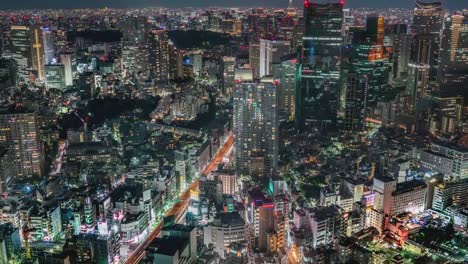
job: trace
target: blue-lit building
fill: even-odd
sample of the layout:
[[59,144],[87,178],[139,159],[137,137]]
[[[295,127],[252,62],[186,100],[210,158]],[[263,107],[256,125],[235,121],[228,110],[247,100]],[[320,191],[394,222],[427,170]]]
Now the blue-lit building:
[[298,87],[296,93],[296,119],[299,126],[303,127],[330,128],[336,126],[340,80],[340,71],[341,49],[343,42],[342,32],[343,16],[343,2],[327,3],[322,4],[305,1],[304,6],[304,18],[305,26],[301,59],[302,65],[298,75]]

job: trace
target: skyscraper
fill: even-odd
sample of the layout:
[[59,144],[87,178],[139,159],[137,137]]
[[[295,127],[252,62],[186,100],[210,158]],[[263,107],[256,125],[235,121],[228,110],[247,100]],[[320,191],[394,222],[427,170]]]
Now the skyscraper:
[[17,174],[17,167],[14,158],[12,154],[13,152],[3,147],[0,147],[0,194],[2,194],[7,188],[13,180],[14,178]]
[[413,113],[416,109],[416,107],[422,98],[429,96],[434,87],[429,82],[434,81],[437,71],[433,71],[433,67],[437,62],[439,47],[434,34],[419,34],[414,36],[412,44],[410,62],[408,66],[408,71],[409,73],[407,87],[407,96],[408,100],[405,108],[408,113]]
[[355,72],[362,76],[366,76],[368,85],[368,93],[367,100],[370,106],[375,106],[377,102],[382,101],[382,99],[389,88],[389,80],[391,65],[386,50],[383,45],[373,41],[372,40],[374,34],[367,31],[357,31],[353,32],[353,40],[350,46],[349,57],[350,62]]
[[45,71],[44,67],[45,63],[44,54],[43,33],[40,27],[36,26],[11,26],[11,40],[14,52],[14,56],[17,61],[19,67],[27,68],[37,72],[37,76],[39,80],[45,80]]
[[269,75],[272,75],[272,69],[273,63],[281,63],[281,57],[286,55],[290,53],[290,48],[291,42],[287,40],[280,40],[260,39],[260,69],[259,73],[261,77]]
[[368,18],[367,16],[366,29],[367,34],[369,37],[371,42],[376,44],[379,45],[383,45],[384,37],[384,25],[385,25],[384,21],[384,17],[380,16],[369,16]]
[[131,46],[132,45],[136,45],[141,43],[145,41],[146,39],[146,34],[148,30],[148,22],[146,17],[140,17],[142,16],[138,17],[131,17],[127,20],[122,29],[123,33],[123,41],[125,42],[129,42]]
[[19,177],[31,176],[35,174],[40,175],[42,171],[43,163],[43,157],[42,150],[39,139],[39,134],[37,122],[37,117],[35,113],[8,113],[0,113],[0,145],[12,152],[15,160]]
[[265,80],[260,82],[240,83],[238,84],[234,93],[233,124],[235,139],[236,156],[235,159],[237,171],[242,174],[255,174],[263,176],[262,173],[271,174],[277,166],[278,154],[278,128],[277,85],[271,80]]
[[429,2],[419,1],[415,1],[415,7],[413,13],[413,19],[412,30],[413,34],[440,34],[440,30],[442,29],[442,22],[443,14],[442,3],[441,1]]
[[53,89],[64,90],[66,86],[65,66],[61,64],[52,64],[50,65],[46,65],[45,67],[46,79],[46,85],[47,89]]
[[344,114],[343,131],[350,133],[358,133],[362,131],[364,127],[364,123],[366,112],[367,97],[368,87],[368,76],[365,74],[359,74],[353,69],[351,65],[347,65],[349,67],[343,66],[343,85],[342,90],[344,94]]
[[151,30],[148,35],[149,51],[150,73],[155,80],[159,82],[165,82],[169,80],[169,40],[167,31],[161,30]]
[[46,27],[45,27],[41,29],[43,30],[44,49],[44,52],[45,64],[52,64],[54,59],[55,54],[54,41],[54,34],[50,28]]
[[249,61],[250,67],[252,71],[254,80],[255,79],[260,78],[260,44],[259,42],[251,41],[249,44]]
[[61,54],[60,55],[60,63],[64,65],[65,77],[65,82],[66,86],[70,86],[73,85],[73,74],[75,70],[76,72],[76,60],[74,55],[70,53],[63,53]]
[[441,51],[441,67],[440,72],[442,75],[441,81],[446,87],[447,85],[454,86],[459,86],[461,83],[465,83],[468,78],[467,72],[468,70],[468,12],[463,15],[455,14],[446,18],[445,24],[445,28],[443,33]]
[[292,59],[281,62],[279,74],[279,90],[278,94],[279,102],[279,109],[287,113],[290,120],[294,120],[295,110],[295,104],[296,82],[296,78],[298,66],[297,59]]
[[231,93],[233,89],[235,84],[234,80],[235,76],[235,62],[236,62],[234,57],[229,57],[225,56],[224,58],[223,56],[223,94],[227,95]]
[[[440,64],[439,59],[441,34],[443,15],[442,2],[433,2],[429,3],[421,1],[415,1],[415,7],[413,13],[413,25],[412,23],[413,41],[411,51],[411,57],[409,73],[412,84],[408,85],[411,91],[417,89],[414,84],[420,80],[426,87],[423,89],[436,90],[436,81],[441,78],[439,68]],[[427,71],[428,76],[427,83],[424,83],[421,71],[425,72]],[[418,61],[418,58],[422,58],[427,59],[426,62]],[[410,67],[416,65],[420,70]],[[422,51],[425,55],[421,56]]]
[[338,98],[340,83],[340,59],[341,55],[340,51],[343,43],[342,31],[343,15],[343,2],[318,4],[320,3],[312,3],[306,0],[304,4],[304,15],[305,29],[303,38],[302,57],[301,55],[302,68],[299,76],[300,80],[296,96],[296,119],[300,126],[306,125],[323,128],[328,127],[332,127],[336,124],[338,104]]
[[390,37],[391,45],[393,50],[392,59],[392,76],[393,80],[398,82],[402,79],[403,75],[407,75],[411,44],[411,35],[407,31],[407,24],[393,24],[393,31]]

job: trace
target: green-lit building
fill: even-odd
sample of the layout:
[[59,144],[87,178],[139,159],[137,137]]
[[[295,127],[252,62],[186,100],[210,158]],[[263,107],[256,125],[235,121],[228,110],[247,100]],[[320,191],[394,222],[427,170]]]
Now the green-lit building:
[[348,56],[354,70],[359,75],[367,77],[368,87],[368,94],[367,98],[368,106],[375,106],[377,102],[382,101],[385,97],[390,88],[389,84],[388,84],[391,71],[391,62],[388,57],[388,54],[384,46],[373,41],[367,32],[363,31],[358,31],[353,34],[353,41],[351,44]]

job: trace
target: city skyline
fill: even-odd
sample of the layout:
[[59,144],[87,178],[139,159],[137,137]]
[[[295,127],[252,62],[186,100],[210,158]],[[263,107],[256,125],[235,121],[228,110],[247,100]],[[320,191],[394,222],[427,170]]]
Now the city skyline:
[[[34,0],[24,0],[20,1],[4,1],[0,2],[0,9],[51,9],[62,8],[66,9],[87,8],[102,8],[106,7],[113,8],[134,8],[157,7],[179,8],[190,7],[202,8],[205,7],[287,7],[290,1],[284,0],[269,0],[249,1],[245,0],[235,1],[222,0],[218,1],[208,0],[198,0],[188,5],[186,1],[180,0],[102,0],[95,1],[91,0],[70,1],[52,0],[36,1]],[[415,3],[411,0],[377,1],[370,0],[344,0],[345,8],[412,8]],[[444,7],[448,9],[460,9],[468,7],[462,0],[444,0]],[[302,7],[303,0],[293,0],[293,6]],[[327,2],[323,0],[319,0],[315,2]]]
[[[0,12],[0,264],[340,264],[429,264],[466,263],[468,259],[468,39],[468,9],[450,10],[450,2],[353,0],[302,0],[293,6],[286,1],[193,1],[194,8],[180,7],[182,1],[130,0],[22,1],[2,1],[0,7],[51,8]],[[211,5],[256,5],[240,8],[206,6]],[[171,8],[145,8],[157,3]],[[406,8],[385,8],[388,4]]]

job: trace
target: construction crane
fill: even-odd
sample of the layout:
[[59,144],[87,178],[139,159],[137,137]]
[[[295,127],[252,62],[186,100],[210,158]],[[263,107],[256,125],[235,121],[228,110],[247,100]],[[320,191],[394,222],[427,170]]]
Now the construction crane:
[[372,180],[373,179],[375,175],[375,171],[376,167],[375,163],[372,163],[372,166],[371,173],[368,178],[370,180]]

